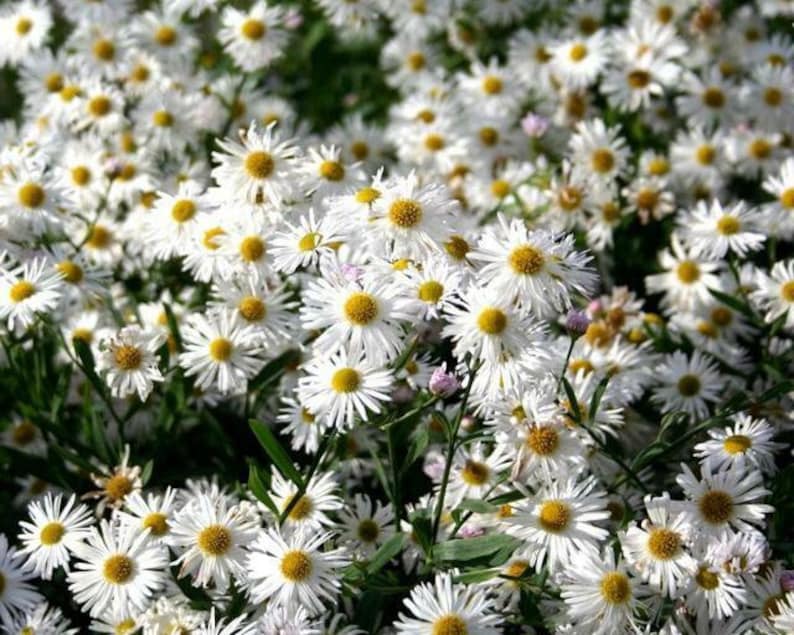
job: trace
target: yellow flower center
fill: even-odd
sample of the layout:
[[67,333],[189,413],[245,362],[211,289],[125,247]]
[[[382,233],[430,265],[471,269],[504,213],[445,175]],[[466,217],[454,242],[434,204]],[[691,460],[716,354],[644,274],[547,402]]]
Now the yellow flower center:
[[569,185],[564,187],[558,192],[557,199],[559,206],[565,211],[570,212],[578,209],[581,204],[583,198],[583,194],[581,190],[574,186]]
[[241,32],[247,39],[255,41],[262,39],[266,33],[267,29],[266,25],[260,20],[252,18],[248,18],[241,24]]
[[203,246],[207,249],[213,251],[217,250],[220,246],[216,239],[220,236],[225,235],[226,232],[220,227],[209,228],[204,234],[202,241]]
[[494,127],[487,126],[480,129],[478,134],[480,139],[483,144],[490,147],[496,144],[499,140],[499,135],[498,131]]
[[331,379],[331,386],[334,391],[338,393],[349,393],[354,392],[358,389],[361,382],[361,377],[358,371],[353,368],[342,368],[335,371]]
[[143,527],[149,529],[152,535],[157,536],[162,536],[169,530],[169,526],[166,515],[160,512],[153,512],[144,517],[143,522]]
[[449,614],[441,616],[433,622],[431,635],[468,635],[469,631],[466,623],[460,616],[453,614]]
[[444,137],[439,134],[435,133],[427,134],[424,140],[424,144],[427,149],[433,152],[439,151],[444,148],[445,144]]
[[504,331],[508,323],[507,315],[500,309],[493,307],[487,307],[482,310],[478,316],[477,321],[478,328],[483,332],[490,335],[499,335]]
[[570,48],[569,55],[571,61],[578,62],[582,61],[588,54],[588,49],[584,44],[580,43],[576,43]]
[[72,85],[63,87],[59,92],[61,99],[66,102],[69,102],[81,93],[80,88],[76,86]]
[[33,23],[31,19],[24,17],[20,17],[17,22],[15,28],[17,35],[23,36],[27,34],[33,27]]
[[422,208],[419,202],[411,199],[398,199],[391,204],[389,211],[389,219],[392,224],[400,228],[409,229],[415,227],[421,222],[423,213]]
[[469,459],[466,462],[461,470],[461,478],[468,486],[480,486],[487,482],[490,471],[486,464]]
[[108,114],[112,107],[112,103],[110,99],[102,94],[91,99],[88,103],[88,110],[93,116],[102,117]]
[[709,570],[708,568],[701,566],[698,571],[695,577],[696,583],[702,588],[708,591],[716,589],[720,584],[719,578],[717,574]]
[[542,503],[539,514],[539,522],[541,526],[545,531],[555,533],[563,531],[568,525],[571,519],[571,511],[569,506],[565,503],[559,500],[549,500]]
[[155,32],[154,39],[157,44],[168,47],[173,45],[177,41],[178,33],[173,27],[166,25],[161,25]]
[[259,299],[253,296],[246,296],[238,303],[238,310],[244,319],[250,322],[260,322],[266,315],[266,305]]
[[471,248],[467,241],[462,236],[456,235],[452,235],[448,242],[444,243],[445,251],[455,260],[461,261],[466,258],[467,255]]
[[258,261],[264,254],[266,249],[264,241],[259,236],[246,236],[241,242],[239,248],[239,252],[242,259],[246,262],[250,263]]
[[444,291],[444,286],[440,283],[434,280],[424,281],[419,287],[418,292],[419,299],[430,304],[436,304],[441,298]]
[[31,297],[36,291],[35,285],[25,280],[21,280],[10,287],[9,296],[12,302],[19,303]]
[[126,163],[121,169],[116,177],[118,179],[122,181],[130,181],[135,177],[137,173],[137,169],[134,163]]
[[498,198],[502,199],[509,195],[511,191],[511,186],[509,182],[501,179],[497,179],[492,182],[490,188],[493,195]]
[[736,217],[727,215],[720,218],[717,223],[717,231],[722,235],[728,236],[733,235],[739,232],[741,228],[741,223]]
[[127,618],[116,624],[114,631],[115,635],[127,635],[136,629],[136,621],[132,618]]
[[61,91],[64,85],[63,81],[63,77],[60,73],[54,72],[49,74],[45,78],[44,83],[46,90],[50,93],[55,93]]
[[143,359],[142,351],[138,347],[131,345],[120,345],[122,346],[115,347],[113,351],[115,363],[121,369],[127,371],[134,370],[140,367]]
[[38,208],[44,203],[46,196],[44,189],[36,183],[28,182],[21,186],[18,191],[18,197],[19,203],[25,207],[32,209]]
[[414,51],[407,56],[406,61],[407,66],[413,71],[418,71],[424,68],[426,63],[426,59],[424,55],[420,52]]
[[159,110],[154,112],[152,116],[152,122],[155,126],[160,127],[169,127],[173,125],[174,121],[173,115],[169,111],[165,110]]
[[301,237],[298,243],[298,247],[299,251],[303,252],[307,252],[312,251],[319,245],[321,238],[320,234],[316,232],[310,232]]
[[762,138],[760,138],[752,141],[749,146],[748,150],[750,155],[757,160],[762,160],[768,158],[771,154],[772,150],[772,146],[769,142]]
[[648,550],[653,557],[658,560],[669,560],[675,557],[679,553],[682,543],[679,534],[671,530],[663,528],[653,528],[650,532],[647,544]]
[[77,340],[82,341],[88,345],[93,341],[93,332],[86,328],[82,328],[78,327],[72,331],[71,336],[72,340],[75,341]]
[[542,456],[547,456],[553,454],[559,445],[559,435],[551,426],[533,426],[527,435],[526,444],[535,454]]
[[726,437],[723,443],[724,450],[731,455],[743,454],[752,447],[752,440],[748,437],[744,435],[733,435]]
[[365,204],[370,204],[381,196],[380,192],[374,188],[370,187],[364,187],[356,192],[355,198],[358,203]]
[[226,526],[218,524],[212,524],[202,529],[197,536],[197,544],[200,550],[205,554],[211,556],[221,556],[227,553],[232,545],[232,535],[230,531]]
[[656,190],[649,188],[642,188],[636,193],[635,202],[637,207],[642,210],[653,210],[659,201],[660,195]]
[[313,566],[311,558],[306,552],[299,550],[292,550],[285,553],[280,564],[280,570],[283,576],[292,583],[299,583],[304,581],[311,576],[313,570]]
[[72,168],[70,172],[73,183],[79,186],[85,186],[91,181],[92,177],[91,171],[87,167],[83,166],[77,166]]
[[789,209],[794,209],[794,187],[785,190],[780,193],[779,198],[780,203],[784,208]]
[[785,301],[790,303],[794,302],[794,280],[790,280],[781,285],[781,296]]
[[357,326],[365,326],[373,322],[378,316],[379,311],[377,300],[370,294],[363,292],[355,292],[350,295],[345,302],[343,307],[344,315],[348,321]]
[[308,425],[315,423],[316,418],[314,414],[304,407],[302,407],[301,410],[300,415],[302,422]]
[[148,67],[142,64],[137,64],[130,73],[130,80],[141,83],[146,82],[149,78],[151,73]]
[[133,490],[133,483],[128,477],[120,473],[110,477],[105,485],[105,493],[107,497],[111,502],[115,502],[121,500]]
[[685,397],[693,397],[699,393],[701,389],[701,383],[699,377],[693,374],[685,374],[680,377],[677,383],[679,394]]
[[95,41],[92,48],[93,53],[96,58],[103,61],[110,61],[114,59],[116,50],[113,42],[106,39],[100,39]]
[[424,123],[429,124],[434,122],[436,117],[435,113],[432,111],[427,109],[423,109],[417,113],[416,118]]
[[676,271],[677,276],[680,281],[685,284],[691,284],[700,279],[700,272],[698,264],[696,262],[689,260],[684,260],[678,264]]
[[[309,496],[303,495],[292,508],[289,513],[289,517],[291,520],[298,521],[305,519],[310,515],[313,509],[313,504]],[[288,499],[285,509],[288,506],[292,499]]]
[[500,77],[489,75],[482,80],[482,88],[485,93],[489,95],[493,95],[501,93],[503,89],[503,83]]
[[50,522],[45,525],[42,528],[39,536],[41,544],[48,546],[58,544],[61,540],[65,532],[65,526],[59,522]]
[[369,146],[366,142],[358,140],[354,142],[350,145],[350,149],[351,153],[356,160],[361,161],[365,159],[369,156],[370,152]]
[[341,181],[345,175],[345,169],[343,165],[336,161],[327,160],[322,162],[319,169],[320,174],[325,180],[336,182]]
[[696,150],[695,155],[696,161],[702,165],[711,165],[716,157],[716,152],[713,146],[706,144],[699,146]]
[[703,104],[712,109],[721,109],[725,104],[725,96],[722,90],[717,87],[712,86],[707,88],[702,95],[702,100]]
[[729,521],[733,514],[733,499],[728,493],[718,490],[710,490],[701,497],[698,503],[699,509],[705,521],[713,525],[720,525]]
[[275,167],[275,163],[272,155],[264,151],[255,151],[248,154],[244,162],[245,169],[249,176],[256,179],[265,179],[271,175]]
[[717,307],[712,310],[710,316],[712,321],[716,324],[721,327],[727,326],[732,322],[733,318],[731,311],[723,307]]
[[103,575],[107,583],[116,584],[124,584],[133,576],[135,568],[133,560],[127,556],[122,554],[114,554],[106,559],[103,564]]
[[534,275],[542,271],[545,261],[545,257],[542,251],[529,244],[525,244],[517,247],[511,252],[508,258],[508,263],[513,271],[518,274],[525,275]]
[[171,215],[174,221],[178,223],[183,223],[193,218],[195,215],[197,209],[195,204],[192,200],[186,199],[178,199],[173,205],[171,211]]
[[648,167],[648,173],[654,176],[663,176],[669,172],[669,163],[666,159],[662,158],[655,158],[649,162]]
[[766,104],[771,107],[776,107],[780,106],[783,100],[783,92],[779,88],[775,87],[767,87],[764,91],[763,95],[763,99]]
[[612,170],[615,164],[615,160],[613,152],[605,147],[594,150],[591,156],[591,164],[594,171],[602,174],[607,173]]
[[359,522],[357,533],[360,540],[365,543],[372,543],[376,541],[380,533],[380,529],[377,523],[371,519],[364,519]]
[[647,71],[640,69],[634,69],[627,74],[627,81],[630,88],[637,90],[647,87],[651,79],[651,75]]
[[616,571],[612,571],[605,574],[602,579],[600,585],[601,594],[604,600],[609,604],[616,605],[625,604],[631,597],[631,586],[628,577],[624,573]]
[[29,421],[25,420],[13,428],[12,435],[12,440],[15,445],[20,446],[24,446],[34,441],[37,435],[37,431],[36,426]]
[[505,571],[506,575],[517,578],[522,576],[526,572],[529,567],[529,562],[525,560],[513,560],[507,567]]
[[214,339],[209,343],[209,354],[211,358],[217,362],[225,362],[230,358],[233,352],[233,343],[228,339],[221,337]]
[[765,618],[769,620],[777,616],[781,613],[781,609],[780,602],[785,599],[785,593],[768,597],[765,601],[762,607],[762,613]]
[[112,235],[111,231],[102,225],[96,224],[91,229],[89,233],[89,237],[86,243],[89,247],[96,249],[103,249],[109,246],[112,239]]

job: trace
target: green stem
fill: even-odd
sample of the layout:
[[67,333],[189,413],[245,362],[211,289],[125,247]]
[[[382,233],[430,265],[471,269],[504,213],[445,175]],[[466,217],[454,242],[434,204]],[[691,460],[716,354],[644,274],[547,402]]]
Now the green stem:
[[280,527],[289,515],[292,510],[305,493],[307,488],[320,464],[326,451],[335,435],[336,430],[332,429],[322,440],[314,461],[311,466],[309,471],[299,486],[297,490],[279,516],[278,523]]

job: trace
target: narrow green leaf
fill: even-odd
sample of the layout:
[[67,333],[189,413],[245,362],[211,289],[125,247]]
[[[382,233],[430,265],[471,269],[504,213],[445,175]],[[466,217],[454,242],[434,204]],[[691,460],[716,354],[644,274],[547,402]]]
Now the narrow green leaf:
[[151,459],[144,465],[141,476],[142,484],[145,486],[149,481],[151,477],[153,470],[153,460]]
[[268,487],[258,467],[253,464],[249,464],[249,470],[248,487],[258,500],[265,504],[271,512],[278,516],[279,512],[276,505],[268,493]]
[[458,506],[459,508],[478,513],[492,513],[498,510],[498,506],[495,505],[484,500],[470,499],[464,499]]
[[496,576],[499,572],[499,568],[489,568],[485,569],[478,569],[465,572],[458,575],[453,579],[456,582],[467,584],[480,583],[488,580]]
[[568,379],[563,375],[561,378],[564,389],[569,403],[569,407],[571,410],[571,415],[575,422],[580,423],[582,420],[581,412],[579,406],[576,394]]
[[476,559],[493,554],[504,549],[509,548],[511,552],[519,545],[519,541],[514,537],[502,534],[494,534],[465,539],[455,539],[439,543],[433,549],[434,559],[455,562],[463,562]]
[[370,576],[382,568],[401,552],[406,536],[399,532],[383,544],[376,552],[367,567],[367,572]]
[[170,332],[174,339],[177,351],[182,350],[182,343],[181,336],[177,321],[171,307],[168,303],[163,303],[163,307]]
[[607,374],[598,384],[592,396],[589,408],[589,414],[588,421],[594,421],[600,402],[607,387],[610,378]]
[[738,298],[715,289],[709,288],[711,295],[724,304],[754,321],[756,317],[748,305]]
[[294,484],[300,488],[304,486],[302,478],[288,454],[270,429],[265,423],[252,419],[250,419],[249,424],[260,444],[265,450],[273,463],[285,477],[289,478]]

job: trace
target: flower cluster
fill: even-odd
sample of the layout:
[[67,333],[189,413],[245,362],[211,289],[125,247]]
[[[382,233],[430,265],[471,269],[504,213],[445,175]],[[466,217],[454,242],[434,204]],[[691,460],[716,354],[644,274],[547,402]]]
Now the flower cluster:
[[318,634],[490,635],[504,632],[720,634],[794,632],[792,419],[794,391],[794,46],[790,0],[729,3],[665,0],[535,2],[528,0],[343,0],[226,2],[222,0],[14,0],[0,8],[0,350],[0,452],[7,514],[0,523],[0,628],[15,634]]

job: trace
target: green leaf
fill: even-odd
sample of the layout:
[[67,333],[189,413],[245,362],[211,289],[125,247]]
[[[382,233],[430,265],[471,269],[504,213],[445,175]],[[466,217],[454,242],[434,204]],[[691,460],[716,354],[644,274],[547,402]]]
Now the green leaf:
[[600,402],[607,387],[610,378],[608,374],[598,384],[592,396],[589,408],[589,414],[588,421],[594,421]]
[[724,304],[754,321],[756,321],[756,317],[748,305],[738,298],[715,289],[709,288],[711,295]]
[[431,537],[432,531],[432,523],[428,517],[421,515],[417,515],[411,520],[416,539],[425,554],[429,554],[432,547],[432,541]]
[[567,378],[563,375],[561,376],[562,382],[569,404],[571,411],[571,415],[575,422],[581,423],[582,418],[577,396],[574,389]]
[[439,543],[433,549],[434,558],[438,560],[457,562],[464,562],[488,556],[507,548],[512,552],[520,543],[516,538],[502,534],[494,534],[465,539],[455,539]]
[[401,552],[406,536],[399,532],[383,544],[376,552],[367,567],[367,572],[370,576],[382,568]]
[[269,495],[268,490],[268,486],[262,474],[257,466],[252,463],[249,466],[249,471],[248,486],[250,490],[256,497],[259,500],[266,505],[271,512],[278,516],[279,512],[277,506]]
[[489,580],[496,576],[499,572],[499,568],[489,568],[485,569],[478,569],[465,572],[460,574],[453,579],[457,582],[466,584],[479,583]]
[[492,513],[498,510],[498,506],[484,500],[470,499],[466,498],[458,506],[459,508],[478,513]]
[[145,486],[149,481],[151,477],[153,470],[153,461],[151,458],[144,466],[141,476],[142,484]]
[[302,478],[288,454],[267,425],[257,420],[251,419],[249,423],[260,444],[265,450],[273,463],[285,477],[289,478],[294,484],[300,488],[304,486]]
[[177,351],[182,350],[182,343],[181,336],[177,321],[169,303],[163,303],[163,307],[170,332],[174,339]]

